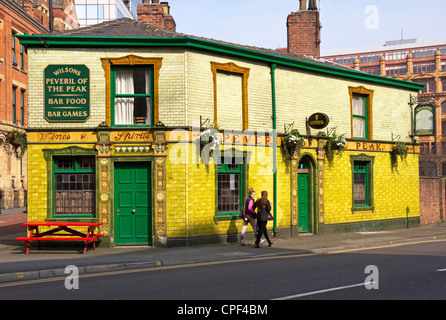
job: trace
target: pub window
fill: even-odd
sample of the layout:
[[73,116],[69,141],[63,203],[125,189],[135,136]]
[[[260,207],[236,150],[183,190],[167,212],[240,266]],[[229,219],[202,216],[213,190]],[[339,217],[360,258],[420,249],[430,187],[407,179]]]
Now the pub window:
[[243,158],[236,158],[228,159],[222,158],[222,163],[218,165],[217,197],[218,205],[218,216],[239,215],[242,207],[242,195],[243,185],[242,181],[243,175]]
[[113,84],[112,93],[112,101],[114,105],[112,114],[113,118],[113,124],[117,126],[127,125],[145,126],[149,126],[153,124],[153,109],[152,105],[153,97],[153,68],[148,66],[147,67],[127,68],[129,67],[117,68],[112,69]]
[[367,89],[363,87],[356,87],[358,88],[349,87],[350,100],[351,104],[352,137],[356,139],[366,139],[370,140],[373,139],[372,134],[373,130],[372,121],[372,107],[373,95],[374,91]]
[[369,189],[368,191],[369,179],[368,171],[369,162],[355,161],[354,168],[354,177],[353,190],[354,206],[369,206]]
[[353,105],[353,137],[358,138],[367,139],[367,98],[362,95],[354,95],[352,103]]
[[351,156],[353,188],[352,189],[352,198],[353,204],[352,211],[370,210],[374,211],[373,183],[373,171],[374,157],[367,156],[362,154],[358,156]]
[[95,165],[95,157],[54,157],[54,216],[61,217],[61,216],[94,217],[96,212],[96,188]]

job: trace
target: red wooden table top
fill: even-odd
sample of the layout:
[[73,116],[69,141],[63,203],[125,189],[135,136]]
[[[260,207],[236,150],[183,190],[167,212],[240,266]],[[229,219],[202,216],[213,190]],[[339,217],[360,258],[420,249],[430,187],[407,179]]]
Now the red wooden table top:
[[74,227],[97,227],[101,225],[102,225],[102,223],[98,223],[78,222],[71,222],[45,221],[29,221],[31,222],[26,222],[21,225],[24,226],[54,226],[69,227],[67,226]]

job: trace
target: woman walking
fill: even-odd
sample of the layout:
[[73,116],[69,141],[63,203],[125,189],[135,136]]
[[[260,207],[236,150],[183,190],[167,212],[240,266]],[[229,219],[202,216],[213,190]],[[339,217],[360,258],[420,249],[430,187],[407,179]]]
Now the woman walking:
[[263,234],[268,243],[270,247],[273,244],[269,238],[267,230],[268,216],[271,212],[271,204],[268,198],[268,191],[262,191],[261,198],[257,200],[256,204],[257,212],[257,221],[258,231],[254,247],[259,248],[260,240]]
[[256,221],[255,202],[255,192],[252,186],[249,190],[249,197],[245,200],[244,207],[243,206],[244,211],[243,226],[241,232],[241,245],[245,246],[246,245],[244,241],[244,236],[248,226],[250,223],[257,237]]

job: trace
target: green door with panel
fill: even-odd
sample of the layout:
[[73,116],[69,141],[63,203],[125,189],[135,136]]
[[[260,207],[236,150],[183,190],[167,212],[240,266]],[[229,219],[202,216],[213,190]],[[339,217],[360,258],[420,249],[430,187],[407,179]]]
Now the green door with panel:
[[116,162],[114,169],[114,187],[115,233],[115,245],[152,245],[152,240],[151,183],[151,166],[150,162]]
[[298,174],[298,218],[299,232],[304,233],[308,233],[310,229],[309,226],[310,219],[309,218],[309,177],[308,173]]

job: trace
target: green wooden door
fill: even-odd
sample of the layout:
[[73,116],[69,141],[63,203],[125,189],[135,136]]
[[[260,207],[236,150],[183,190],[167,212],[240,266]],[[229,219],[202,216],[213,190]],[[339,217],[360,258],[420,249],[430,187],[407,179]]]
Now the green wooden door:
[[115,189],[114,193],[115,223],[115,245],[152,245],[152,239],[151,197],[151,171],[149,162],[133,162],[131,163],[115,163],[114,183]]
[[298,212],[299,232],[305,233],[309,232],[309,174],[298,174]]

